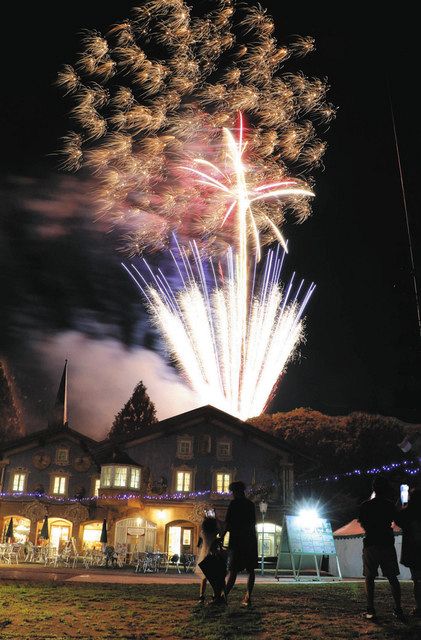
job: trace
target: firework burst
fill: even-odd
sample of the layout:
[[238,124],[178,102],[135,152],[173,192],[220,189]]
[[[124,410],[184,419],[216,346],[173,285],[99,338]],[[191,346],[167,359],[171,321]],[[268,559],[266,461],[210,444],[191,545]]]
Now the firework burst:
[[[223,129],[235,130],[238,112],[242,111],[248,126],[247,161],[254,186],[282,182],[292,175],[309,191],[310,172],[321,163],[326,144],[317,138],[316,128],[334,117],[334,108],[326,101],[327,83],[321,80],[286,71],[285,66],[289,58],[303,56],[314,49],[314,40],[309,37],[299,37],[288,45],[278,45],[274,37],[274,22],[262,7],[225,0],[209,3],[210,11],[198,13],[182,0],[150,0],[133,9],[131,17],[112,26],[105,36],[92,31],[85,34],[81,53],[74,66],[66,65],[59,74],[58,83],[73,99],[72,117],[77,129],[65,136],[63,144],[63,165],[70,169],[86,168],[96,175],[94,194],[100,214],[123,230],[128,251],[133,253],[163,249],[173,230],[182,239],[194,239],[209,253],[222,253],[233,242],[230,224],[219,224],[226,214],[226,201],[210,191],[209,185],[180,176],[180,166],[192,166],[192,160],[201,158],[218,166],[225,143]],[[253,207],[254,221],[258,227],[260,245],[278,239],[276,229],[281,226],[288,210],[301,222],[310,214],[310,201],[300,193],[284,194],[281,202],[277,197],[256,200]],[[247,232],[255,235],[253,225]]]
[[143,258],[143,268],[125,267],[140,289],[146,300],[154,322],[164,338],[168,349],[188,382],[203,401],[243,419],[258,415],[264,410],[279,378],[303,336],[302,316],[314,288],[312,283],[303,294],[303,280],[295,286],[294,275],[283,291],[279,283],[284,255],[278,250],[268,252],[261,274],[257,277],[257,260],[254,266],[254,276],[250,286],[247,319],[244,323],[244,290],[238,257],[230,248],[223,261],[215,265],[211,258],[203,259],[195,243],[191,243],[188,252],[175,241],[175,247],[171,252],[176,268],[178,285],[173,284],[174,278],[168,278],[161,269],[153,270]]
[[161,269],[153,270],[144,259],[143,269],[127,269],[144,294],[154,322],[185,377],[203,400],[244,419],[262,412],[303,334],[302,316],[314,285],[302,294],[303,283],[293,292],[293,281],[284,289],[280,286],[281,250],[269,251],[263,268],[258,267],[262,246],[275,240],[287,249],[281,229],[288,211],[301,223],[309,214],[312,191],[311,172],[321,165],[325,146],[315,132],[334,117],[334,108],[326,102],[327,84],[321,80],[285,70],[287,59],[305,55],[314,49],[312,37],[297,38],[287,46],[276,43],[273,21],[260,6],[226,0],[213,1],[208,12],[197,13],[182,0],[148,0],[133,10],[130,18],[112,26],[105,36],[93,31],[85,33],[82,52],[74,66],[66,65],[58,76],[58,84],[73,97],[72,117],[77,129],[67,134],[63,142],[63,165],[69,169],[85,168],[94,175],[94,195],[100,216],[123,230],[127,252],[137,255],[171,246],[172,236],[183,241],[171,250],[179,283],[174,288]]

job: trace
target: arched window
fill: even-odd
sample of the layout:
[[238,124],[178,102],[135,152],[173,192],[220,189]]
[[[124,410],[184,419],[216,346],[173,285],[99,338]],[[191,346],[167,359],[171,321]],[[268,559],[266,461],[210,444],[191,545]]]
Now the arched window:
[[27,542],[29,538],[30,528],[31,523],[29,519],[24,517],[15,515],[5,516],[3,522],[2,541],[6,541],[6,536],[10,521],[11,519],[13,522],[13,538],[14,542],[19,543],[23,543]]
[[102,521],[98,521],[96,522],[92,522],[86,523],[83,527],[82,542],[84,548],[101,548],[101,544],[100,540],[102,529]]

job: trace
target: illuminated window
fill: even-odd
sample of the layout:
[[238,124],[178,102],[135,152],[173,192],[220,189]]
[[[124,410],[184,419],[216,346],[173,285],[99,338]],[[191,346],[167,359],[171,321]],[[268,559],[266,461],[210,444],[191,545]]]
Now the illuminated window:
[[26,473],[19,473],[19,472],[14,474],[13,478],[12,489],[15,492],[23,492],[25,488],[26,477]]
[[229,491],[229,486],[231,482],[231,474],[229,473],[225,473],[221,472],[216,474],[216,490],[220,493],[225,492],[225,493]]
[[100,540],[102,529],[102,522],[97,522],[95,523],[90,523],[84,526],[83,531],[83,546],[86,548],[101,548]]
[[217,458],[220,459],[230,459],[232,456],[232,445],[231,441],[225,440],[221,440],[217,442]]
[[67,480],[66,476],[55,476],[53,482],[53,494],[58,495],[65,495],[66,493],[66,480]]
[[69,449],[66,447],[58,447],[56,450],[56,458],[55,460],[57,464],[67,465],[69,462]]
[[138,489],[140,486],[140,469],[135,468],[131,468],[130,484],[130,488]]
[[191,542],[191,529],[185,529],[183,530],[182,541],[182,545],[185,546],[190,546]]
[[115,467],[114,476],[114,486],[117,487],[126,487],[127,485],[127,471],[128,471],[127,467]]
[[103,487],[111,487],[111,475],[112,467],[102,467],[101,470],[101,477],[100,486]]
[[185,471],[178,471],[176,475],[176,491],[183,492],[187,492],[191,490],[191,472]]
[[97,497],[99,496],[99,491],[101,482],[100,478],[96,478],[94,481],[93,495]]

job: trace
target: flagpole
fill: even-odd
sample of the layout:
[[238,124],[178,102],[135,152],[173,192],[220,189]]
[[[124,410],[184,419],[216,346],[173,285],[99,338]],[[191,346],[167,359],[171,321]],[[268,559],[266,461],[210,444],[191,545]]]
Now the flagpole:
[[393,131],[400,180],[403,205],[405,216],[406,227],[408,239],[411,268],[411,273],[415,297],[419,335],[421,339],[421,322],[420,301],[417,281],[415,267],[415,261],[411,233],[404,180],[399,146],[395,119],[391,94],[389,87],[389,98]]

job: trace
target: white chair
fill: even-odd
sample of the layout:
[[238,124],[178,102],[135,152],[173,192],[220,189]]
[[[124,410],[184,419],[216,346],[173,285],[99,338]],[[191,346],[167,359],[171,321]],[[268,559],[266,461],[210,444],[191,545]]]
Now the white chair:
[[5,558],[7,563],[10,564],[14,561],[16,564],[19,562],[20,548],[21,548],[19,544],[15,544],[11,543],[6,545],[7,549],[6,547]]
[[58,561],[59,559],[59,555],[58,548],[49,545],[46,549],[45,556],[45,561],[44,563],[46,567],[48,565],[57,566]]
[[116,562],[118,567],[121,568],[126,564],[127,552],[127,545],[125,544],[119,543],[115,546],[116,558]]
[[180,572],[181,574],[180,565],[180,557],[177,553],[172,556],[168,555],[166,565],[165,572],[166,574],[171,566],[176,568],[179,574]]
[[34,561],[35,555],[35,550],[34,545],[32,542],[28,541],[24,544],[24,561],[32,563]]
[[3,543],[1,544],[0,545],[0,562],[6,562],[6,560],[5,556],[7,548],[7,544]]
[[72,546],[70,542],[67,542],[64,546],[60,553],[58,555],[57,561],[67,567],[69,567],[71,558],[73,551],[73,550]]

